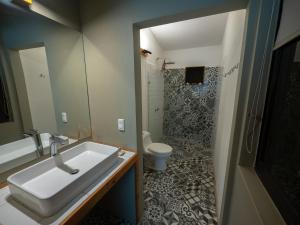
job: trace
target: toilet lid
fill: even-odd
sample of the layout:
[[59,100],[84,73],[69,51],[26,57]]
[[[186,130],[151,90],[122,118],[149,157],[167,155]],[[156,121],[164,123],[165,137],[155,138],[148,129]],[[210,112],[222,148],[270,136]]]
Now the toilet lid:
[[168,145],[161,143],[152,143],[148,146],[148,150],[153,153],[164,154],[168,154],[172,152],[172,147]]

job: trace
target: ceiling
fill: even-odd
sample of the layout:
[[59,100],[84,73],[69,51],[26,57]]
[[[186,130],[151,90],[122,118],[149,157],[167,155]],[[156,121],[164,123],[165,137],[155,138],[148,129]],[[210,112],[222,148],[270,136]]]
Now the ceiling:
[[173,23],[152,27],[150,28],[160,45],[164,50],[171,50],[191,48],[214,45],[218,45],[222,44],[223,37],[225,29],[228,13],[220,14],[204,17]]

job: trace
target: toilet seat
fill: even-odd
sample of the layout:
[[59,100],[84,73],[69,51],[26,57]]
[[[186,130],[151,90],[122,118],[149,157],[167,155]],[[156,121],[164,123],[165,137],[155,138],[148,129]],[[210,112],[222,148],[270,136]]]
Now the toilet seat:
[[170,155],[170,154],[172,151],[172,147],[168,145],[161,143],[150,143],[152,144],[148,145],[147,150],[152,153],[155,154],[162,156],[166,155]]

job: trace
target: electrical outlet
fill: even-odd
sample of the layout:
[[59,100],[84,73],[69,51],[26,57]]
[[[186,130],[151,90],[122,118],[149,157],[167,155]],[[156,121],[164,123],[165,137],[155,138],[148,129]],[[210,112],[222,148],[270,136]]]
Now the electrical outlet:
[[68,121],[67,117],[67,113],[66,112],[62,112],[61,115],[62,121],[63,123],[67,123]]

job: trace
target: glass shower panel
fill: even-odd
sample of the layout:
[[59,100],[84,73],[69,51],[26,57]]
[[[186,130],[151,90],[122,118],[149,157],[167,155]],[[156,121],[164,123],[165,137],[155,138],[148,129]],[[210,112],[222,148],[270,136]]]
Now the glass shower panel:
[[150,132],[152,136],[152,140],[155,142],[159,141],[162,137],[163,133],[163,116],[164,94],[164,80],[163,75],[156,65],[148,63],[147,63],[146,67],[148,79],[148,114],[148,120],[149,132]]

